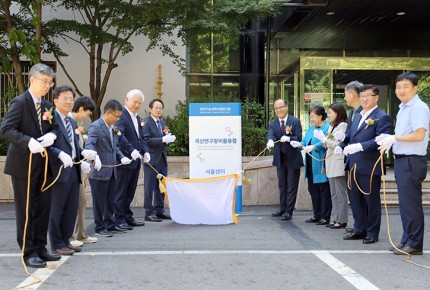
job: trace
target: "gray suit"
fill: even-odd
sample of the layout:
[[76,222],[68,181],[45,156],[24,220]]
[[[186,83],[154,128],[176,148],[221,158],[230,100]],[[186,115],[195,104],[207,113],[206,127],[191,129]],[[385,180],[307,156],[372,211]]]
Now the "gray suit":
[[101,118],[92,123],[89,129],[88,138],[85,144],[86,149],[97,151],[102,164],[102,168],[97,172],[93,167],[89,177],[93,199],[93,206],[94,220],[96,227],[96,232],[104,229],[109,230],[115,226],[114,217],[114,199],[116,184],[116,167],[109,166],[105,167],[103,165],[116,165],[124,156],[118,148],[118,137],[114,130],[108,128],[102,116]]

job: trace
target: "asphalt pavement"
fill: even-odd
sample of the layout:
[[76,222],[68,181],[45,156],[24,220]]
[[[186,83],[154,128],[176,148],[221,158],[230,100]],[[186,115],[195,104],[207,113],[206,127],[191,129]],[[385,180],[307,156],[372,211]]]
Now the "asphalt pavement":
[[[270,215],[278,208],[271,206],[245,207],[238,224],[218,226],[199,225],[195,226],[177,224],[173,221],[149,222],[124,234],[117,234],[110,238],[99,238],[97,243],[84,245],[83,251],[70,257],[64,257],[58,262],[49,262],[47,268],[39,270],[30,268],[28,270],[43,281],[23,289],[226,289],[430,289],[430,269],[423,268],[404,261],[402,256],[396,256],[387,250],[390,245],[388,238],[386,215],[382,215],[382,226],[378,244],[363,245],[362,241],[344,241],[345,230],[339,229],[335,230],[305,222],[312,214],[308,211],[295,211],[292,221],[283,221]],[[0,289],[12,289],[20,285],[27,285],[35,280],[26,274],[20,260],[20,254],[16,239],[13,203],[0,203],[0,226],[2,230],[0,237]],[[389,208],[389,215],[391,236],[395,245],[400,241],[401,225],[398,208]],[[430,243],[426,239],[423,256],[413,256],[411,261],[430,267]],[[94,233],[92,213],[88,208],[86,221],[89,234]],[[142,208],[134,208],[135,218],[143,221],[144,213]],[[430,208],[425,208],[426,224],[430,222]],[[424,235],[428,238],[430,233],[428,227]],[[350,226],[353,219],[349,216]]]

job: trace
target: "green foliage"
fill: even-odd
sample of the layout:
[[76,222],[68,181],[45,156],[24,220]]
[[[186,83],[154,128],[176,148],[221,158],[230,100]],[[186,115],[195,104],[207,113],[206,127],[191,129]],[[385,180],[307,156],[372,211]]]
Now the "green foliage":
[[9,145],[9,142],[4,139],[5,138],[0,137],[0,156],[6,156],[7,154],[8,149]]
[[167,147],[167,151],[169,156],[189,156],[189,121],[188,106],[188,102],[184,101],[178,101],[175,107],[177,115],[172,118],[168,116],[166,118],[167,125],[171,133],[176,136],[176,140]]
[[267,129],[262,128],[248,127],[242,127],[242,156],[255,156],[259,154],[266,146]]
[[260,104],[255,101],[250,102],[246,101],[242,104],[242,126],[244,127],[255,128],[264,128],[265,112],[265,107],[261,104]]

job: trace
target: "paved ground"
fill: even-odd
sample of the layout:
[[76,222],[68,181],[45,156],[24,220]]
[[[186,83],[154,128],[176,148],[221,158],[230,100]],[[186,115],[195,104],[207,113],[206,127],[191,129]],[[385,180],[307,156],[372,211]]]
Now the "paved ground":
[[[98,243],[84,246],[84,251],[49,265],[48,269],[35,271],[35,275],[45,280],[29,289],[210,289],[396,289],[429,289],[430,271],[405,262],[399,257],[386,250],[389,246],[385,213],[379,243],[364,246],[361,241],[343,241],[344,230],[334,230],[312,224],[307,224],[303,221],[311,216],[310,212],[295,212],[292,221],[284,222],[269,215],[277,208],[264,206],[258,207],[244,207],[244,214],[239,219],[239,224],[223,226],[185,226],[170,221],[159,223],[148,223],[143,227],[109,238],[100,238]],[[26,275],[20,261],[18,247],[15,240],[15,226],[13,204],[0,204],[0,225],[2,232],[0,239],[0,289],[12,289],[33,280]],[[389,209],[392,236],[396,244],[399,240],[401,229],[398,209]],[[430,266],[430,245],[427,239],[424,256],[413,257],[413,261]],[[87,223],[89,231],[93,231],[91,210],[87,210]],[[143,219],[143,209],[135,209],[135,217]],[[430,222],[430,209],[426,208],[426,223]],[[430,236],[427,226],[426,237]]]

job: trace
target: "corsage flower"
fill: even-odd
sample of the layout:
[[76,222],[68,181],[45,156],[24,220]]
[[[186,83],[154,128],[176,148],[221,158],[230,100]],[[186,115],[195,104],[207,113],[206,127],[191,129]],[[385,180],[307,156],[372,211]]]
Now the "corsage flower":
[[286,134],[288,135],[292,135],[292,127],[290,126],[286,126],[285,129]]
[[140,121],[140,125],[142,128],[145,124],[145,123],[143,119],[141,119]]
[[47,110],[49,109],[45,108],[45,112],[42,113],[42,118],[44,121],[48,121],[51,125],[52,123],[53,116],[52,113],[53,107],[51,107],[51,109]]
[[114,134],[116,134],[117,136],[121,136],[121,131],[116,127],[115,126],[113,130]]
[[365,129],[366,129],[370,126],[374,125],[374,124],[379,120],[373,117],[371,117],[366,120],[365,121],[366,125]]
[[163,127],[162,131],[164,135],[170,134],[169,133],[169,129],[166,125],[165,127]]
[[78,125],[75,130],[75,132],[78,136],[79,134],[82,136],[84,143],[88,138],[88,133],[84,126]]
[[330,140],[336,140],[335,136],[331,133],[329,131],[327,134],[327,138]]

